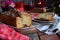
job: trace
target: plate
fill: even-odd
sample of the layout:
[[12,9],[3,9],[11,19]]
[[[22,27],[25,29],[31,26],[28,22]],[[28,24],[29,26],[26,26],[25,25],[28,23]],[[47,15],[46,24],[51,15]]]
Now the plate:
[[37,20],[35,19],[31,21],[36,22],[42,24],[46,24],[44,25],[48,24],[46,25],[50,24],[53,24],[54,20],[52,21],[47,21]]
[[23,28],[19,28],[11,26],[12,28],[16,30],[16,31],[21,33],[24,34],[32,33],[37,32],[36,28],[35,27],[31,27]]

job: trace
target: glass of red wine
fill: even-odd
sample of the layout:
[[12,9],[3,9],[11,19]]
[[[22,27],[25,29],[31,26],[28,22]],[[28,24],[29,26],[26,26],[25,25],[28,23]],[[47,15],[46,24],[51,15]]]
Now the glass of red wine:
[[24,0],[24,6],[26,11],[29,11],[33,9],[34,8],[34,4],[33,4],[32,0]]

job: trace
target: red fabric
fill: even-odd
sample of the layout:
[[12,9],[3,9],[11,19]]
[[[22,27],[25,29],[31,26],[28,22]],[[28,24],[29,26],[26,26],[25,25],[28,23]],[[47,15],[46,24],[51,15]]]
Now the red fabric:
[[12,28],[10,28],[6,25],[4,24],[0,24],[0,38],[4,39],[5,40],[29,40],[29,37],[28,37],[17,32]]
[[20,11],[21,12],[25,11],[24,10],[24,4],[21,2],[16,2],[15,5],[16,5],[16,9]]

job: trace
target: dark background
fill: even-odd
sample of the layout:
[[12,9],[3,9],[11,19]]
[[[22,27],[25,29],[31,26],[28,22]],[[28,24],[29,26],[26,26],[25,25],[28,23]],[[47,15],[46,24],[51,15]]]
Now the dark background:
[[60,1],[60,0],[46,0],[46,6],[49,8],[51,8],[51,5],[56,2]]

